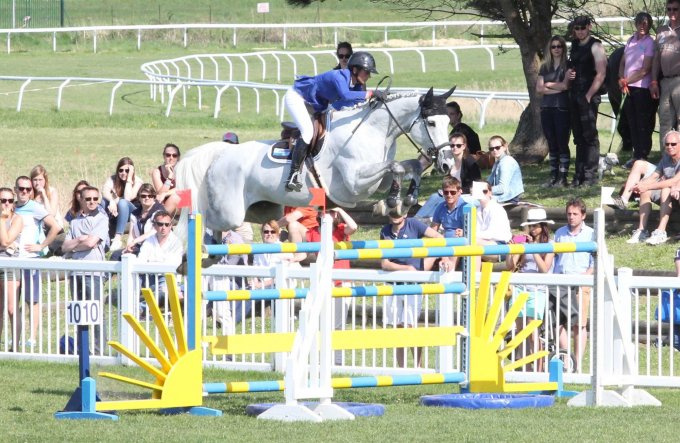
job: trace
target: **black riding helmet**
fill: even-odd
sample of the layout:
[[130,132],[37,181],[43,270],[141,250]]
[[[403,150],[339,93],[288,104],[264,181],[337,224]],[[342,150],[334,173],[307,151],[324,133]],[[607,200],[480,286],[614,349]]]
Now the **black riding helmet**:
[[350,69],[355,66],[359,68],[364,69],[374,74],[378,74],[378,71],[377,71],[374,57],[368,52],[363,51],[359,51],[352,54],[348,61],[348,68]]

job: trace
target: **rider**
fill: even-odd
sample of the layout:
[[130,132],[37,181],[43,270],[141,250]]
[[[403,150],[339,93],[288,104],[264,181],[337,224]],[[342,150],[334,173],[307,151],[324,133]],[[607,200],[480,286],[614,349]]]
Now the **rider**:
[[359,51],[352,54],[348,62],[347,69],[332,70],[313,77],[307,76],[299,76],[292,87],[285,93],[284,102],[287,110],[300,130],[301,135],[297,140],[293,150],[291,167],[286,186],[287,191],[299,191],[302,186],[300,178],[300,168],[307,154],[313,134],[313,123],[308,110],[308,105],[316,113],[322,112],[330,105],[336,108],[354,105],[374,96],[380,99],[384,99],[384,93],[380,91],[366,91],[365,86],[372,73],[377,74],[374,57],[368,52]]

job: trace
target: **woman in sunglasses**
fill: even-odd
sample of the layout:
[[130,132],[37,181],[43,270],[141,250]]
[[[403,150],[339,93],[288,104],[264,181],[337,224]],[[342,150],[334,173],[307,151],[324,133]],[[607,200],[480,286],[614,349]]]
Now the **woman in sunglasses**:
[[135,175],[134,162],[128,157],[123,157],[118,162],[116,169],[116,173],[108,178],[103,187],[102,196],[104,200],[104,204],[111,219],[115,220],[115,235],[112,240],[110,249],[113,251],[123,248],[122,238],[125,228],[130,218],[130,214],[135,208],[133,203],[142,184],[142,180]]
[[570,162],[569,140],[571,130],[570,125],[569,96],[570,78],[567,67],[566,41],[563,37],[556,35],[550,39],[544,53],[544,59],[540,69],[536,87],[536,91],[543,95],[541,105],[541,120],[543,132],[549,146],[550,178],[545,187],[568,186],[567,176]]
[[[285,263],[289,264],[295,261],[294,254],[290,253],[263,253],[263,254],[253,254],[253,265],[258,266],[272,266],[281,263]],[[263,242],[272,244],[281,243],[280,236],[281,228],[276,220],[270,220],[262,225],[261,230],[262,238]],[[271,278],[266,278],[262,279],[253,279],[251,285],[253,289],[264,289],[273,287],[274,280]]]
[[176,193],[175,189],[176,185],[175,168],[180,158],[181,153],[179,147],[172,143],[169,143],[164,146],[163,153],[164,163],[152,171],[152,181],[156,194],[156,199],[163,204],[165,208],[170,214],[174,213],[180,200]]
[[336,56],[338,60],[338,65],[333,69],[346,69],[348,64],[349,59],[353,53],[352,45],[348,42],[344,41],[339,43],[338,44],[336,50]]
[[[23,228],[23,220],[21,216],[16,215],[14,209],[15,195],[12,189],[2,187],[0,191],[0,257],[18,257],[19,253],[19,247],[18,240]],[[2,336],[5,307],[7,303],[7,314],[11,324],[14,326],[9,336],[12,337],[12,343],[17,344],[19,322],[14,322],[15,314],[15,309],[19,295],[21,275],[13,269],[2,269],[0,272],[0,334]],[[8,351],[8,349],[1,349],[3,351]],[[15,349],[9,349],[11,351]]]
[[143,242],[150,236],[155,234],[153,227],[153,215],[160,210],[164,210],[163,205],[156,200],[156,191],[150,183],[146,183],[141,186],[137,196],[140,205],[132,211],[130,218],[129,237],[128,235],[127,246],[123,252],[137,255]]
[[492,196],[500,203],[518,203],[520,195],[524,192],[523,181],[520,167],[517,161],[509,154],[508,147],[508,143],[501,135],[495,135],[490,138],[488,143],[489,151],[495,159],[495,162],[487,181],[492,187]]

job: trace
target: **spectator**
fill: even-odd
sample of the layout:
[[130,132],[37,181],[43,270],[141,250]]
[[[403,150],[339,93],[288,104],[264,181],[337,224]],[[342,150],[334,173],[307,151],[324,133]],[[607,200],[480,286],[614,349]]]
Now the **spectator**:
[[[23,219],[14,212],[15,195],[13,189],[2,187],[0,191],[0,257],[18,257],[20,252],[19,239],[23,226]],[[3,350],[16,352],[20,335],[17,327],[20,322],[15,322],[15,308],[19,299],[20,277],[13,269],[2,269],[0,273],[0,335],[2,335],[5,316],[5,305],[7,309],[7,316],[11,325],[11,330],[9,334],[12,343]]]
[[550,39],[544,53],[544,60],[540,68],[536,89],[537,93],[542,94],[541,109],[541,121],[543,132],[549,147],[550,177],[546,187],[563,186],[568,186],[567,178],[570,161],[569,139],[570,133],[569,118],[569,91],[570,81],[567,75],[567,65],[566,42],[563,37],[556,35]]
[[[669,131],[665,138],[665,153],[656,167],[645,160],[639,160],[635,162],[626,182],[621,196],[614,198],[615,204],[622,209],[626,207],[633,192],[640,194],[639,226],[626,243],[633,244],[643,241],[649,244],[654,245],[665,243],[667,239],[666,229],[672,209],[672,188],[680,182],[680,132],[674,131]],[[652,201],[660,204],[659,224],[650,237],[646,227],[652,208]]]
[[[236,301],[234,302],[211,302],[213,315],[216,319],[217,325],[223,327],[226,334],[235,334],[235,325],[245,319],[250,314],[253,302],[249,301]],[[210,277],[208,284],[211,290],[215,290],[226,291],[236,289],[245,289],[246,285],[246,281],[243,277],[231,278],[224,278]],[[239,265],[248,266],[248,254],[231,254],[222,256],[218,264],[223,265]],[[226,245],[233,244],[241,244],[245,243],[244,239],[236,232],[230,230],[223,233],[221,243]],[[234,307],[234,314],[232,314],[232,303]]]
[[[386,297],[384,304],[383,324],[400,328],[416,327],[422,307],[422,295],[408,295],[410,296]],[[404,215],[392,213],[388,216],[391,222],[383,226],[380,233],[380,239],[396,240],[400,239],[438,238],[442,237],[436,230],[413,218],[408,218]],[[403,259],[381,259],[381,268],[386,271],[414,271],[431,270],[434,262],[433,258],[407,258]],[[398,367],[406,367],[406,361],[405,348],[396,348],[397,363]],[[416,367],[422,364],[422,348],[414,348],[412,350]],[[457,180],[450,177],[444,179]],[[454,188],[460,188],[458,183]]]
[[[158,210],[153,215],[153,222],[155,233],[147,238],[142,244],[138,256],[139,261],[144,262],[161,263],[170,264],[175,268],[180,265],[182,260],[183,248],[181,240],[172,232],[172,217],[166,210]],[[143,284],[148,285],[156,295],[159,304],[161,304],[168,292],[165,277],[164,275],[151,274],[146,276],[139,276],[144,278]],[[142,302],[142,317],[146,315],[145,308],[145,304]]]
[[[667,24],[658,27],[656,37],[656,46],[652,66],[650,88],[652,98],[660,100],[658,109],[660,141],[663,146],[664,135],[673,128],[680,129],[680,40],[677,35],[680,24],[680,0],[668,0],[666,6],[667,15],[669,20]],[[659,84],[657,79],[661,79]]]
[[[510,240],[512,236],[511,228],[507,213],[503,207],[495,201],[492,197],[491,185],[486,182],[482,182],[484,187],[481,192],[481,195],[476,195],[473,189],[473,196],[479,200],[479,206],[477,209],[476,241],[478,245],[492,245],[507,244]],[[478,270],[482,260],[489,261],[498,261],[499,256],[495,255],[479,257],[478,263]]]
[[[560,349],[569,350],[569,339],[565,326],[570,316],[572,318],[571,322],[574,340],[574,354],[578,370],[580,371],[582,358],[586,348],[587,338],[587,326],[589,315],[591,287],[572,287],[570,291],[572,295],[572,303],[567,298],[568,292],[564,291],[559,301],[560,311],[560,332],[559,341]],[[585,224],[587,207],[581,198],[571,198],[566,205],[566,211],[567,225],[560,228],[555,232],[554,242],[580,242],[593,241],[594,230]],[[592,275],[594,268],[593,256],[587,252],[556,254],[554,273],[559,274],[581,274]],[[570,303],[573,311],[568,311]]]
[[[548,297],[548,288],[544,285],[526,284],[528,285],[514,285],[512,293],[511,306],[520,293],[528,292],[529,297],[516,322],[516,334],[525,327],[528,319],[543,319]],[[552,243],[550,225],[554,224],[553,220],[547,219],[546,211],[541,208],[530,208],[527,214],[527,221],[520,225],[525,228],[525,236],[515,236],[509,243]],[[552,273],[555,253],[534,253],[532,254],[509,254],[506,259],[506,265],[508,270],[524,273]],[[530,337],[530,354],[542,350],[537,330]],[[539,359],[536,368],[539,372],[544,370],[544,359]]]
[[49,178],[46,169],[41,165],[37,165],[32,169],[30,173],[33,189],[33,199],[44,206],[48,213],[53,216],[59,225],[63,226],[60,210],[59,196],[57,189],[49,184]]
[[492,186],[492,195],[500,203],[518,203],[520,196],[524,191],[521,169],[516,160],[509,154],[507,141],[501,135],[495,135],[490,138],[488,143],[489,151],[496,160],[486,181]]
[[[278,226],[287,229],[289,234],[288,241],[295,243],[299,243],[306,240],[310,231],[319,228],[318,211],[313,207],[292,207],[288,206],[284,208],[284,217],[278,220]],[[296,253],[293,260],[299,262],[306,258],[306,253]]]
[[72,198],[70,203],[70,207],[64,216],[64,220],[69,224],[73,219],[77,217],[81,210],[80,203],[80,191],[84,188],[90,186],[89,182],[85,180],[79,180],[75,186],[72,192]]
[[[442,181],[442,192],[444,197],[444,201],[438,205],[434,212],[433,219],[430,227],[439,232],[441,229],[445,238],[462,237],[464,234],[464,214],[463,209],[465,205],[465,201],[460,198],[461,191],[460,182],[455,177],[445,176]],[[453,267],[455,267],[455,262],[458,257],[451,257]]]
[[[40,204],[31,199],[33,190],[31,179],[26,176],[21,176],[16,179],[15,184],[16,199],[15,204],[15,213],[23,218],[23,226],[19,241],[20,247],[19,258],[33,258],[46,255],[48,251],[48,246],[53,243],[59,233],[62,229],[58,224],[55,218]],[[42,290],[39,270],[25,269],[22,274],[22,292],[26,303],[31,303],[31,315],[33,319],[31,323],[31,336],[26,342],[27,347],[33,347],[35,343],[35,337],[41,322],[41,308],[40,303]],[[15,325],[18,331],[22,331],[22,324]],[[44,225],[48,229],[45,235]]]
[[[80,192],[80,204],[81,210],[77,217],[71,221],[70,228],[62,247],[66,257],[76,260],[86,260],[105,261],[105,248],[109,242],[108,227],[108,218],[99,208],[100,193],[96,187],[85,187]],[[105,274],[98,272],[73,272],[69,281],[69,286],[74,300],[98,300],[102,302],[102,312],[106,311],[104,305],[104,288]],[[94,351],[95,355],[101,355],[102,344],[106,342],[105,328],[100,325],[94,325]]]
[[156,192],[153,186],[148,183],[144,183],[140,188],[137,196],[140,206],[134,209],[131,214],[129,232],[127,243],[124,253],[139,254],[140,249],[145,240],[156,233],[153,224],[153,216],[158,211],[165,210],[163,205],[156,200]]
[[597,172],[600,150],[597,126],[597,118],[599,105],[601,101],[600,94],[605,93],[602,88],[606,75],[606,69],[607,61],[605,52],[600,40],[596,39],[590,35],[591,23],[590,18],[586,16],[578,16],[573,21],[573,30],[575,38],[571,46],[570,60],[572,65],[568,77],[571,81],[570,94],[571,116],[571,124],[576,151],[575,170],[572,186],[577,187],[583,185],[591,186],[597,184],[598,179]]
[[652,22],[652,16],[645,12],[639,12],[635,18],[636,33],[627,41],[619,70],[619,85],[622,93],[628,96],[623,105],[631,135],[633,150],[631,165],[637,160],[646,159],[652,148],[652,135],[654,128],[654,105],[649,87],[652,79],[651,68],[654,55],[654,41],[649,33]]
[[[460,133],[454,133],[449,136],[450,142],[450,148],[442,148],[442,150],[450,150],[452,154],[444,153],[447,157],[448,175],[457,178],[461,184],[462,194],[470,194],[471,187],[473,182],[481,179],[481,172],[474,158],[468,154],[467,140],[464,134]],[[441,189],[437,192],[432,194],[421,208],[417,211],[416,217],[421,219],[430,218],[433,216],[435,208],[444,201]]]
[[300,191],[302,184],[300,177],[300,169],[308,151],[313,134],[313,123],[308,108],[312,108],[314,112],[321,112],[330,106],[345,106],[360,103],[369,98],[374,94],[385,95],[382,91],[365,91],[365,85],[372,74],[378,74],[373,56],[367,52],[356,52],[350,58],[347,69],[332,70],[316,76],[299,76],[292,87],[287,91],[284,97],[284,103],[287,110],[295,122],[301,133],[293,150],[289,175],[286,181],[286,190],[291,191]]
[[111,250],[115,251],[123,248],[122,236],[129,221],[131,212],[135,209],[133,202],[136,198],[139,189],[143,183],[141,179],[136,175],[133,161],[128,157],[123,157],[118,162],[116,169],[116,173],[108,178],[103,187],[103,194],[104,204],[111,220],[115,222],[115,234],[111,243]]
[[[266,253],[262,254],[253,254],[253,265],[258,266],[272,266],[281,263],[295,263],[294,256],[292,253]],[[276,220],[270,220],[262,225],[261,230],[262,238],[264,243],[281,243],[280,236],[281,228]],[[266,278],[262,279],[254,279],[251,285],[253,289],[266,289],[273,288],[275,281],[271,278]]]
[[462,122],[463,114],[458,103],[454,101],[451,101],[446,104],[447,113],[450,120],[450,124],[452,128],[450,134],[450,138],[455,134],[461,134],[465,136],[468,152],[471,154],[476,154],[481,151],[481,146],[478,134],[468,125]]
[[347,69],[349,59],[353,53],[352,45],[348,42],[345,41],[338,43],[336,50],[336,56],[338,60],[338,65],[333,69]]
[[156,199],[163,204],[165,208],[169,213],[174,214],[180,199],[176,192],[176,179],[174,170],[180,158],[180,150],[174,143],[169,143],[164,146],[163,153],[164,163],[152,171],[152,183],[156,192]]

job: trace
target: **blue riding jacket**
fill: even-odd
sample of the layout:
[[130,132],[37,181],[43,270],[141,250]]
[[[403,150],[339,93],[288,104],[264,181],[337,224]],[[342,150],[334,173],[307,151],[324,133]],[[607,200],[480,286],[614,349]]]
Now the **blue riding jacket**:
[[346,106],[352,106],[366,100],[366,93],[360,83],[350,86],[351,80],[351,72],[347,69],[339,69],[325,72],[316,76],[298,76],[292,88],[301,95],[313,108],[315,112],[322,112],[331,104],[334,108],[339,109]]

